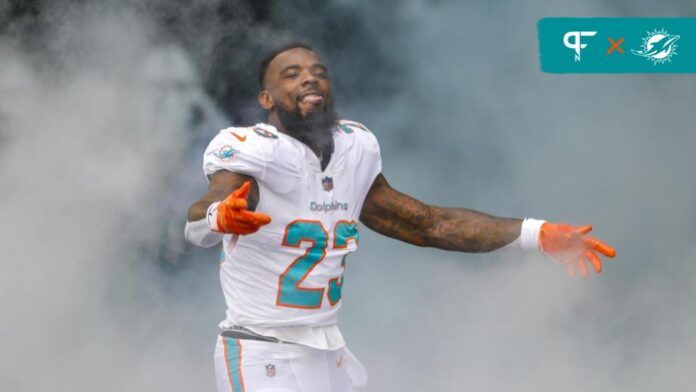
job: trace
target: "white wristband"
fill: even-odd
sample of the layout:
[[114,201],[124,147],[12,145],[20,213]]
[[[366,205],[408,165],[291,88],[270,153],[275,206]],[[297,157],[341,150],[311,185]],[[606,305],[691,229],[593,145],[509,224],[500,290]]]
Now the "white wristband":
[[210,229],[216,232],[219,232],[219,228],[217,224],[217,210],[220,203],[219,201],[213,203],[208,207],[206,217],[207,223]]
[[527,218],[523,220],[521,227],[520,235],[512,242],[499,249],[504,251],[513,249],[532,250],[540,250],[539,239],[539,233],[541,227],[546,221],[528,218]]
[[199,219],[201,220],[186,223],[184,232],[186,240],[187,240],[193,244],[201,247],[208,248],[217,245],[221,240],[224,235],[212,231],[207,220],[205,219]]
[[521,231],[519,239],[519,245],[521,249],[526,250],[540,250],[539,237],[540,228],[545,222],[544,220],[540,220],[527,218],[522,223]]

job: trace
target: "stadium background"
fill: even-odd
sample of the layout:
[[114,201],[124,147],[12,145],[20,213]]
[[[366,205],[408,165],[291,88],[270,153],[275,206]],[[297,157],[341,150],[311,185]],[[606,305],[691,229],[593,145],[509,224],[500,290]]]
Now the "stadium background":
[[0,1],[0,302],[0,391],[186,391],[214,389],[212,349],[224,306],[217,278],[218,252],[190,248],[182,239],[185,209],[206,187],[200,168],[201,150],[217,129],[230,123],[247,124],[259,119],[255,103],[257,61],[268,48],[295,38],[310,41],[329,63],[339,113],[370,126],[381,142],[386,177],[397,188],[433,204],[471,207],[502,216],[528,216],[596,225],[596,234],[618,248],[618,259],[605,263],[605,274],[584,281],[567,279],[559,266],[543,259],[516,254],[468,255],[411,247],[362,230],[361,250],[349,259],[341,324],[349,344],[370,371],[370,391],[506,390],[511,391],[642,391],[691,389],[695,369],[696,207],[694,108],[696,79],[690,75],[550,75],[539,72],[535,23],[544,16],[693,16],[696,9],[690,1],[572,1],[474,2],[408,0],[396,2],[227,1]]

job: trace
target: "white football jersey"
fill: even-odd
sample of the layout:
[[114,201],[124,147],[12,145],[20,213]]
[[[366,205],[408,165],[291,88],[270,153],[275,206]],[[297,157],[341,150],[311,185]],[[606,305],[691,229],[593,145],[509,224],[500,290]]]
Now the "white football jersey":
[[249,127],[233,127],[222,130],[210,143],[204,154],[204,173],[209,176],[222,169],[253,176],[259,184],[260,200],[256,209],[271,216],[272,222],[251,235],[239,236],[225,235],[223,241],[224,261],[221,265],[220,276],[227,307],[226,320],[220,325],[224,328],[234,325],[268,327],[295,326],[326,326],[336,324],[341,301],[345,256],[356,250],[359,242],[358,221],[364,200],[375,178],[381,171],[381,157],[378,143],[374,135],[359,123],[341,120],[333,132],[334,150],[328,165],[323,172],[318,158],[306,145],[265,123]]

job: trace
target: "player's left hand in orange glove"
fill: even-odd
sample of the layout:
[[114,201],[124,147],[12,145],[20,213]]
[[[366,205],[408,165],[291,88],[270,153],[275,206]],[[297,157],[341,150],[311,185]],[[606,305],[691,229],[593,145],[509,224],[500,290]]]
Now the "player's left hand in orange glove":
[[554,259],[564,264],[569,275],[574,277],[578,269],[583,277],[587,277],[589,273],[588,265],[591,265],[598,274],[602,271],[602,263],[598,255],[598,253],[610,258],[615,257],[616,253],[614,248],[599,240],[587,235],[592,229],[592,226],[586,226],[578,227],[565,224],[547,223],[542,223],[539,233],[539,246],[542,251]]
[[253,233],[259,230],[261,226],[265,225],[271,222],[271,217],[263,213],[259,213],[248,210],[247,199],[251,184],[248,180],[242,186],[228,195],[224,200],[212,204],[208,209],[208,223],[213,231],[230,234],[245,235]]

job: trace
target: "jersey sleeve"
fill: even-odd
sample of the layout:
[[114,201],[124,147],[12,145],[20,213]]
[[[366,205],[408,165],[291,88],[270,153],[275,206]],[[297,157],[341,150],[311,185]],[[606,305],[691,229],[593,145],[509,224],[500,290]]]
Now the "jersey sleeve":
[[366,184],[370,187],[376,178],[382,171],[382,162],[380,146],[376,137],[369,129],[362,124],[354,121],[345,120],[341,120],[339,125],[344,132],[349,132],[354,133],[360,145],[361,153],[361,158],[359,162],[361,172],[365,173]]
[[209,177],[216,172],[222,170],[227,170],[251,176],[259,180],[263,180],[266,170],[266,166],[267,160],[264,151],[257,138],[249,137],[249,128],[227,128],[219,132],[209,144],[205,151],[203,159],[203,169],[206,176]]
[[366,139],[364,161],[363,165],[365,166],[368,173],[370,187],[378,175],[382,172],[382,161],[380,147],[377,139],[373,133],[368,132]]

